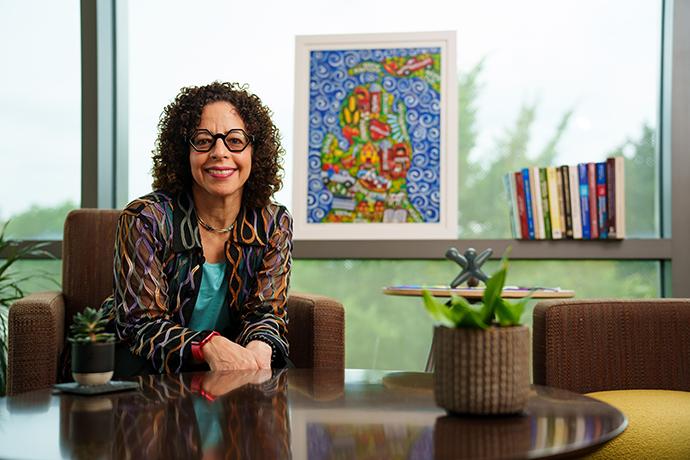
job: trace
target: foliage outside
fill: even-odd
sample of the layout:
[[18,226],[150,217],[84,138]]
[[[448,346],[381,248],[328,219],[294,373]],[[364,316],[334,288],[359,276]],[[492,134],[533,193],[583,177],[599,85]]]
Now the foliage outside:
[[20,248],[18,242],[6,239],[6,230],[9,222],[5,222],[0,229],[0,254],[7,254],[0,264],[0,395],[4,395],[6,386],[7,354],[7,323],[10,305],[15,301],[21,299],[26,294],[21,285],[33,278],[45,278],[49,275],[43,270],[27,272],[29,271],[16,270],[14,266],[20,259],[32,256],[40,256],[49,258],[53,257],[43,249],[47,243],[35,243]]
[[506,278],[508,265],[507,258],[504,254],[500,267],[489,279],[486,284],[486,288],[483,294],[482,301],[474,304],[462,297],[453,295],[448,305],[434,298],[428,290],[423,290],[424,306],[431,317],[437,322],[444,326],[454,328],[473,328],[486,329],[492,326],[499,326],[504,327],[521,325],[521,316],[525,310],[529,297],[524,298],[518,301],[512,302],[502,298],[502,293]]
[[108,342],[115,342],[114,334],[105,332],[107,324],[107,319],[104,315],[104,310],[87,307],[81,312],[77,313],[74,317],[73,322],[70,326],[70,335],[67,340],[73,343],[77,343],[82,344]]
[[53,207],[46,207],[35,205],[30,206],[27,210],[12,216],[11,221],[7,221],[6,234],[8,238],[19,240],[21,239],[38,240],[57,240],[62,239],[63,228],[66,216],[71,210],[79,208],[77,203],[70,201],[66,201]]

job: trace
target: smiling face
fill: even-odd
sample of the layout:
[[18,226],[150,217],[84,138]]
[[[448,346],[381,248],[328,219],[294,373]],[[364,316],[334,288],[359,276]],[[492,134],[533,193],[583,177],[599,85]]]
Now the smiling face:
[[[241,201],[243,188],[250,175],[253,146],[249,144],[241,153],[232,152],[227,148],[222,139],[214,139],[210,151],[205,153],[198,152],[190,146],[189,155],[191,171],[194,182],[192,186],[195,195],[202,195],[208,199],[231,199],[239,204]],[[247,131],[244,122],[233,105],[223,100],[206,105],[202,111],[198,129],[205,129],[213,135],[218,133],[225,134],[234,129],[241,129]]]

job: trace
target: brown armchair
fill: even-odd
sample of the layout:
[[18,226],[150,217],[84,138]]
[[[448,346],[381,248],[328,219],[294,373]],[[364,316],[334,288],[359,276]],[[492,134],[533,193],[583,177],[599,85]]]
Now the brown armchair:
[[[43,292],[31,294],[13,304],[9,311],[8,334],[8,360],[7,393],[11,395],[51,386],[57,381],[58,359],[65,342],[66,325],[70,324],[74,314],[89,306],[98,306],[112,292],[113,254],[116,227],[119,210],[80,209],[72,212],[67,216],[64,228],[62,274],[62,292]],[[342,304],[331,298],[308,294],[292,293],[288,299],[290,357],[296,367],[313,368],[344,368],[344,310]]]
[[638,389],[657,389],[690,391],[690,299],[608,300],[563,300],[542,302],[536,305],[533,315],[533,365],[534,383],[557,387],[581,393],[609,390]]

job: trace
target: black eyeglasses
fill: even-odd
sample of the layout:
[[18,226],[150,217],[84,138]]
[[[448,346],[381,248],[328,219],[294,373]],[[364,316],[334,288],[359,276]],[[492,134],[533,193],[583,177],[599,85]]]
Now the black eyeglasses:
[[231,153],[239,153],[245,150],[248,145],[254,142],[254,137],[246,132],[242,129],[233,129],[224,134],[221,133],[213,134],[207,129],[197,129],[189,139],[189,143],[194,150],[201,153],[206,153],[210,151],[215,144],[217,139],[222,139],[224,144]]

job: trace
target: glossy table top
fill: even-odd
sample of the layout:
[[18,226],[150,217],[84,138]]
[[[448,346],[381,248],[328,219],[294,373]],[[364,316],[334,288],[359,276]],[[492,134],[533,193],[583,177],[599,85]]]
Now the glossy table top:
[[545,387],[533,386],[526,414],[506,417],[467,417],[449,416],[434,404],[432,374],[405,374],[368,370],[322,370],[293,369],[285,371],[234,372],[140,377],[141,390],[87,397],[53,393],[50,389],[0,399],[0,458],[265,458],[269,459],[384,458],[541,458],[582,453],[618,435],[628,424],[623,414],[609,405],[581,395]]

